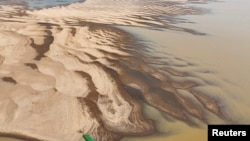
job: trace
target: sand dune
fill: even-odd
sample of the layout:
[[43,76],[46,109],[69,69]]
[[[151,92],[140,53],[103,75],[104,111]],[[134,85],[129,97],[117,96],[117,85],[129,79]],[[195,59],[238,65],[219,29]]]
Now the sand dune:
[[[115,141],[124,136],[139,135],[146,135],[156,132],[154,122],[143,116],[141,100],[164,113],[189,124],[195,124],[191,117],[198,119],[205,123],[209,122],[203,113],[212,112],[219,115],[219,107],[214,99],[204,96],[193,89],[198,83],[187,81],[174,81],[166,73],[179,77],[187,75],[174,70],[165,69],[165,74],[151,66],[153,56],[146,54],[144,45],[138,44],[129,34],[106,24],[160,27],[189,32],[195,34],[200,33],[187,29],[168,25],[167,22],[175,22],[176,19],[163,17],[166,15],[191,14],[199,11],[199,10],[164,1],[160,4],[149,0],[144,1],[134,0],[124,1],[90,0],[83,3],[78,3],[67,6],[60,6],[46,9],[29,11],[20,7],[6,6],[1,6],[0,29],[0,86],[1,90],[0,101],[0,132],[10,134],[22,135],[44,140],[72,141],[81,140],[81,133],[89,133],[96,141]],[[179,91],[184,90],[190,92],[192,99]],[[168,64],[159,61],[157,63]]]

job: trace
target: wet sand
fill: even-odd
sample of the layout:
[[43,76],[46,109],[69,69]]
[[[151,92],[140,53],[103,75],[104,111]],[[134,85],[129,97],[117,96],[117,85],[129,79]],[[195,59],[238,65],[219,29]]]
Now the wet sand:
[[0,141],[25,141],[23,140],[22,140],[11,138],[4,137],[0,137]]
[[[144,27],[144,31],[156,32],[156,30],[151,31],[146,28],[166,29],[176,32],[180,32],[198,36],[207,35],[202,32],[172,24],[180,21],[176,16],[191,14],[201,14],[202,10],[198,8],[186,7],[179,3],[162,1],[161,4],[153,1],[101,1],[97,0],[51,8],[36,10],[26,10],[19,6],[1,6],[0,43],[0,86],[2,90],[0,97],[0,114],[1,132],[16,133],[43,140],[82,140],[81,133],[88,133],[97,141],[115,141],[127,136],[140,136],[153,135],[149,139],[156,140],[190,138],[195,134],[200,133],[199,139],[204,140],[206,124],[211,123],[236,123],[223,111],[220,99],[199,89],[203,86],[210,86],[209,78],[193,76],[191,71],[178,69],[196,65],[168,53],[161,56],[157,52],[153,53],[151,44],[146,44],[137,40],[128,33],[114,27],[116,25]],[[126,12],[120,12],[120,5],[125,6]],[[211,71],[207,69],[200,69],[206,73]],[[59,17],[58,12],[66,13]],[[141,137],[136,140],[145,138]]]
[[121,140],[122,141],[139,141],[143,140],[148,141],[165,141],[166,139],[170,141],[183,140],[183,139],[194,140],[205,141],[207,140],[207,136],[206,125],[203,123],[199,123],[199,127],[193,127],[189,125],[188,125],[184,122],[176,120],[170,117],[163,116],[158,110],[148,105],[145,105],[146,116],[151,118],[152,119],[157,122],[157,128],[159,131],[159,133],[154,135],[142,137],[128,137]]

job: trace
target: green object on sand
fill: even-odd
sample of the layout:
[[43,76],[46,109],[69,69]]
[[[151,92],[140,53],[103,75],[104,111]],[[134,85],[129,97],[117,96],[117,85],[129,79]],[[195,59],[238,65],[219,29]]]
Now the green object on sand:
[[87,141],[94,141],[89,135],[85,134],[83,134],[83,138]]

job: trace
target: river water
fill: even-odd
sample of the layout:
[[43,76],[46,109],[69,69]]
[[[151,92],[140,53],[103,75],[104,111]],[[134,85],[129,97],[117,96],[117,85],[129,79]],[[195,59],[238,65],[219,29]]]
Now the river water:
[[66,5],[77,2],[82,2],[86,0],[52,0],[54,1],[48,0],[17,0],[19,1],[15,0],[2,0],[1,2],[0,0],[0,5],[20,5],[28,7],[30,9],[39,9],[43,8],[56,6],[61,5]]
[[[171,67],[176,70],[186,72],[192,77],[208,82],[211,85],[202,86],[195,88],[198,90],[208,94],[214,97],[218,100],[223,100],[220,107],[224,107],[224,114],[230,118],[234,123],[245,124],[249,124],[250,111],[247,109],[250,105],[248,100],[250,97],[249,93],[250,89],[250,64],[249,62],[250,58],[249,54],[250,50],[250,15],[249,0],[226,0],[222,1],[215,1],[204,4],[198,4],[190,3],[190,5],[204,8],[209,11],[207,14],[199,15],[189,15],[178,17],[191,22],[179,23],[175,24],[175,26],[190,28],[207,34],[203,36],[177,31],[163,30],[162,31],[136,27],[119,27],[134,35],[139,39],[143,39],[146,43],[150,42],[151,47],[156,55],[161,57],[167,62],[172,65]],[[207,137],[206,124],[200,123],[200,128],[192,127],[180,121],[166,120],[159,111],[152,107],[144,104],[145,115],[157,122],[157,129],[162,133],[145,137],[130,137],[122,139],[122,141],[173,141],[190,140],[206,141]],[[55,1],[52,2],[46,0],[37,2],[27,1],[19,1],[20,5],[24,3],[31,8],[39,8],[75,2],[79,0]],[[212,115],[209,115],[210,123],[223,123],[225,122]],[[0,141],[13,141],[17,139],[4,138],[0,138]],[[0,4],[5,4],[4,1],[0,1]],[[14,5],[17,2],[12,1]]]
[[[123,29],[130,32],[140,39],[151,43],[152,52],[165,59],[165,61],[172,65],[171,68],[184,72],[188,72],[193,77],[206,81],[209,85],[202,86],[194,88],[213,97],[219,101],[221,101],[220,106],[223,107],[223,113],[230,119],[236,123],[241,124],[249,124],[250,113],[248,109],[250,105],[249,101],[250,81],[250,64],[249,62],[250,58],[249,54],[250,50],[250,23],[249,10],[250,1],[246,0],[226,0],[222,1],[215,1],[204,4],[198,4],[190,3],[189,5],[203,8],[209,13],[201,15],[196,15],[180,16],[179,18],[184,19],[189,22],[174,24],[177,26],[189,28],[206,34],[205,36],[195,35],[182,32],[165,30],[161,31],[135,27],[120,27]],[[198,128],[193,128],[178,121],[170,122],[166,120],[152,107],[146,106],[147,115],[157,121],[159,130],[166,134],[157,135],[141,138],[126,138],[121,141],[138,141],[142,140],[147,141],[162,141],[193,140],[206,141],[207,137],[206,124]],[[225,122],[213,117],[209,117],[212,123],[217,123],[222,124]]]

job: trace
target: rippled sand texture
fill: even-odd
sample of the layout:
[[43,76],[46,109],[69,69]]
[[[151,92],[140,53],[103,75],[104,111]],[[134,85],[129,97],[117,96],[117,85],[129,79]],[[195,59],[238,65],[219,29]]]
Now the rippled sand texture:
[[[173,81],[166,73],[183,78],[186,74],[164,67],[165,74],[150,66],[155,64],[168,66],[158,58],[147,54],[144,46],[136,43],[128,34],[105,24],[129,25],[151,27],[161,27],[194,33],[198,32],[178,27],[169,26],[167,22],[173,20],[162,16],[166,15],[191,14],[199,10],[181,6],[177,3],[146,1],[108,1],[90,0],[83,3],[74,4],[64,7],[58,7],[41,10],[30,11],[22,9],[22,7],[1,6],[0,29],[0,86],[1,90],[0,101],[0,132],[4,133],[20,135],[46,140],[71,141],[81,140],[81,133],[89,133],[96,141],[115,141],[124,136],[152,134],[156,131],[153,122],[142,115],[142,107],[141,102],[143,101],[166,114],[191,125],[195,125],[194,118],[207,123],[206,114],[213,113],[221,117],[220,109],[215,100],[210,97],[193,90],[197,83],[190,81]],[[185,91],[184,95],[178,91]]]
[[104,24],[127,25],[141,26],[146,27],[158,28],[160,27],[174,30],[183,31],[189,32],[195,34],[203,34],[196,31],[179,27],[173,26],[168,23],[182,22],[186,22],[181,19],[175,18],[173,17],[178,15],[193,14],[198,14],[203,12],[200,9],[187,7],[182,3],[176,2],[180,0],[172,0],[168,1],[164,0],[124,0],[120,1],[116,0],[88,0],[83,3],[78,3],[72,4],[68,6],[60,6],[52,8],[47,8],[40,10],[23,11],[20,7],[15,7],[15,10],[13,12],[13,7],[11,8],[7,6],[2,7],[5,15],[0,19],[5,20],[9,20],[9,17],[14,17],[16,14],[21,15],[19,14],[29,15],[29,19],[26,19],[26,17],[19,17],[18,16],[19,20],[32,21],[37,22],[37,20],[40,21],[52,23],[65,23],[74,25],[80,21],[85,21]]

